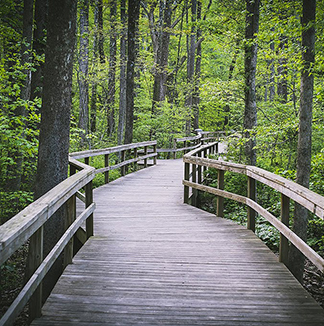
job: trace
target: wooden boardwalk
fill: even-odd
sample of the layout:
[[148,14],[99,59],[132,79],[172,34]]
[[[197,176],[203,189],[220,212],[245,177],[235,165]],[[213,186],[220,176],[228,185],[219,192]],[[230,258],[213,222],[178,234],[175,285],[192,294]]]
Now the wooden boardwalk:
[[34,321],[32,325],[123,325],[232,325],[285,325],[324,325],[324,311],[299,284],[271,251],[250,231],[229,221],[182,203],[183,186],[181,185],[183,164],[180,160],[158,161],[158,165],[126,176],[96,190],[94,196],[97,207],[95,214],[95,234],[74,258],[73,264],[69,265],[43,308],[43,317]]

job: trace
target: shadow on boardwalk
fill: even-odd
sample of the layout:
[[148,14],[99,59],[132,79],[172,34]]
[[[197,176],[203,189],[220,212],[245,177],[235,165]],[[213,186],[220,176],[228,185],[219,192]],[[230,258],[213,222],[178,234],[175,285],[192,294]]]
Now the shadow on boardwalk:
[[68,266],[43,309],[43,317],[35,321],[33,325],[229,325],[315,325],[324,325],[324,311],[297,282],[282,264],[278,263],[277,258],[252,232],[227,220],[218,218],[213,215],[182,203],[183,188],[181,182],[183,174],[181,160],[168,161],[158,161],[158,165],[127,176],[95,190],[95,200],[97,204],[95,215],[95,234],[76,256],[72,264]]

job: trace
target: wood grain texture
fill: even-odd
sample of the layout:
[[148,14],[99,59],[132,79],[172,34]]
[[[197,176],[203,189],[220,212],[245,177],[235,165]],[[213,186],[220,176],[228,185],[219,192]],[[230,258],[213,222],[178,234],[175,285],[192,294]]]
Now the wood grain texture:
[[181,183],[183,174],[183,164],[181,160],[160,161],[157,165],[123,177],[94,191],[94,200],[97,206],[94,218],[94,234],[75,257],[72,264],[68,266],[43,308],[43,317],[34,321],[32,325],[82,325],[219,325],[226,326],[269,325],[273,326],[312,325],[324,325],[324,311],[299,284],[271,251],[250,231],[232,222],[215,216],[183,203],[183,187]]

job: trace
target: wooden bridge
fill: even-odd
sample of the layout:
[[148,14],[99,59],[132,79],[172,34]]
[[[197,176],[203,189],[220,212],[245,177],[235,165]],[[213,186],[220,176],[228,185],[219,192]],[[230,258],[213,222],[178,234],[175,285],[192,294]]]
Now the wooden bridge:
[[[294,278],[285,266],[251,231],[228,220],[216,216],[184,203],[190,196],[194,201],[195,193],[194,184],[200,178],[203,159],[200,154],[195,165],[188,169],[189,156],[185,168],[182,160],[158,160],[158,164],[125,176],[94,190],[93,198],[96,205],[93,234],[73,259],[73,263],[68,265],[42,309],[42,316],[34,320],[32,325],[211,325],[279,325],[310,325],[317,326],[324,325],[324,311]],[[308,255],[319,265],[323,262],[312,252]],[[88,199],[84,199],[88,208],[92,207]],[[144,156],[154,157],[144,149]],[[182,180],[184,175],[192,181]],[[101,172],[110,171],[106,166]],[[239,169],[238,164],[230,169]],[[189,184],[193,189],[189,195]],[[234,196],[224,192],[224,196]],[[298,202],[298,197],[291,195]],[[236,200],[243,200],[239,195]],[[82,205],[76,205],[83,210]],[[224,190],[216,189],[220,193]]]

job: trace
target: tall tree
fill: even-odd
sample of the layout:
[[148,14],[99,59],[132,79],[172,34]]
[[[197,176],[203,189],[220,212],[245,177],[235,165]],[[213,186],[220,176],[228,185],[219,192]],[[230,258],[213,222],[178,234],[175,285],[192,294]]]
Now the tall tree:
[[121,0],[120,9],[120,20],[122,28],[120,38],[120,85],[119,111],[118,129],[117,136],[118,145],[121,145],[123,143],[125,131],[126,107],[126,43],[127,29],[125,28],[127,19],[126,12],[126,0]]
[[80,37],[79,62],[79,72],[78,76],[79,90],[79,122],[78,127],[82,130],[81,135],[82,145],[85,145],[86,137],[88,133],[89,121],[89,87],[88,82],[89,72],[89,0],[83,0],[79,2],[80,4]]
[[128,31],[127,35],[128,45],[127,71],[126,80],[126,117],[125,136],[124,143],[127,144],[132,142],[133,136],[134,104],[134,87],[135,67],[137,52],[136,40],[137,38],[136,34],[139,17],[140,9],[140,0],[128,0]]
[[259,12],[260,0],[246,0],[246,11],[245,44],[244,70],[245,74],[245,100],[244,123],[243,127],[245,131],[245,137],[249,139],[246,144],[245,151],[248,163],[255,166],[256,162],[255,139],[251,132],[252,129],[256,126],[257,120],[256,97],[256,77],[257,55],[257,36],[259,24]]
[[[40,197],[62,181],[67,177],[68,167],[69,140],[70,122],[70,111],[72,103],[71,97],[72,91],[72,77],[73,59],[75,40],[77,0],[49,0],[48,19],[47,40],[45,57],[43,99],[41,111],[41,115],[37,175],[35,189],[35,199]],[[58,240],[64,232],[64,214],[56,214],[44,225],[44,255],[47,255],[53,246]],[[53,270],[45,280],[43,288],[45,297],[48,295],[58,276],[62,269],[62,265],[59,263],[53,266]]]
[[37,97],[41,98],[42,94],[43,80],[43,66],[42,57],[45,53],[46,35],[46,25],[48,6],[48,0],[35,0],[35,25],[33,37],[33,49],[37,57],[37,61],[32,72],[31,79],[31,99]]
[[115,109],[114,111],[115,103],[115,96],[116,90],[115,86],[116,72],[116,64],[117,42],[116,24],[117,22],[116,16],[117,12],[117,0],[110,0],[110,32],[110,49],[109,64],[108,87],[108,93],[107,114],[108,136],[111,137],[114,131],[115,125]]
[[[312,131],[312,116],[313,100],[314,78],[312,70],[315,60],[315,26],[316,0],[303,0],[303,12],[301,21],[302,25],[302,51],[303,67],[301,77],[301,90],[300,99],[299,122],[299,127],[297,153],[297,177],[296,182],[307,188],[309,187],[311,165]],[[308,215],[308,210],[297,203],[295,205],[293,231],[301,238],[306,241],[307,237]],[[303,278],[304,264],[304,256],[292,245],[289,254],[289,265],[290,269],[297,279],[301,282]]]
[[[20,96],[21,100],[27,102],[30,98],[30,80],[31,72],[29,66],[31,62],[31,57],[33,26],[33,0],[24,0],[23,17],[22,36],[20,52],[20,62],[23,69],[23,76],[22,85],[20,91]],[[7,183],[6,185],[7,191],[16,191],[20,190],[22,177],[23,153],[18,145],[8,156],[12,157],[13,164],[10,164],[7,169]],[[13,121],[11,127],[14,131],[20,123],[24,123],[24,118],[26,114],[25,103],[22,105],[17,105],[15,109],[10,113],[18,119]],[[25,138],[24,134],[19,137]]]

